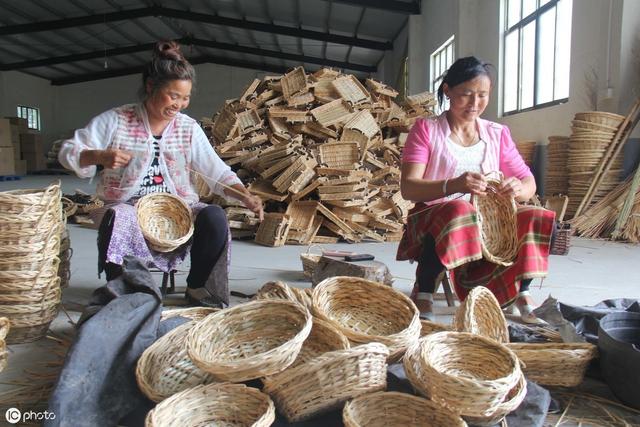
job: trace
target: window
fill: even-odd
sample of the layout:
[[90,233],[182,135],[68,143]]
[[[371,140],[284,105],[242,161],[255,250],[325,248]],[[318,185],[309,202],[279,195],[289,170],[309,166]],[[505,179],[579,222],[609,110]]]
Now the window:
[[29,129],[41,130],[40,113],[39,109],[34,107],[21,106],[17,106],[17,116],[21,118],[27,119]]
[[[443,79],[446,72],[453,63],[455,58],[454,43],[454,36],[452,36],[430,56],[430,91],[435,94],[437,91]],[[440,113],[448,108],[448,100],[445,99],[443,106],[436,108],[436,113]]]
[[572,0],[505,0],[505,17],[503,79],[503,111],[505,115],[567,102],[569,94],[569,77],[571,30]]

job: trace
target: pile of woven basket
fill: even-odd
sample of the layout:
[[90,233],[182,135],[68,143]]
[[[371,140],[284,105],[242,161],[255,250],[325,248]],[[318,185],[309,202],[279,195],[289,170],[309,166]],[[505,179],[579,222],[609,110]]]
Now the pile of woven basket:
[[51,321],[57,316],[61,296],[59,270],[61,247],[61,237],[65,224],[62,210],[60,184],[56,183],[44,189],[32,190],[14,190],[0,193],[0,315],[9,319],[11,326],[7,339],[7,343],[20,343],[33,341],[44,337]]

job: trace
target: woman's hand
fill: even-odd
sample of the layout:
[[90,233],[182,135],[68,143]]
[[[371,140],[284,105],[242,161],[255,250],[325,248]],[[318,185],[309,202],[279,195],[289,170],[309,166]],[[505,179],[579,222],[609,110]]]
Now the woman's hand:
[[523,193],[523,184],[518,178],[514,177],[510,177],[502,181],[498,189],[499,194],[509,196],[518,199]]
[[119,150],[108,149],[106,150],[102,150],[99,154],[98,163],[108,169],[114,169],[121,168],[127,166],[131,159],[131,155],[125,151]]
[[476,195],[486,195],[487,181],[483,174],[472,172],[466,172],[452,180],[454,184],[452,188],[454,191],[449,194],[456,193],[468,193]]
[[257,196],[249,194],[249,195],[245,196],[243,200],[244,205],[258,216],[261,222],[264,218],[263,204],[261,199]]

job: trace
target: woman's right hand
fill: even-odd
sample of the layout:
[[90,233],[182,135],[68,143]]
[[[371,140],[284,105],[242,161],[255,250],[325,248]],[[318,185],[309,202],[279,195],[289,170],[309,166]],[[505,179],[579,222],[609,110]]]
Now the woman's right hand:
[[487,181],[484,175],[479,173],[473,172],[466,172],[461,175],[453,180],[454,182],[456,192],[463,193],[468,193],[476,195],[486,195]]
[[127,152],[122,150],[112,149],[108,149],[106,150],[102,150],[99,154],[99,164],[108,169],[114,169],[121,168],[127,166],[131,159],[131,155]]

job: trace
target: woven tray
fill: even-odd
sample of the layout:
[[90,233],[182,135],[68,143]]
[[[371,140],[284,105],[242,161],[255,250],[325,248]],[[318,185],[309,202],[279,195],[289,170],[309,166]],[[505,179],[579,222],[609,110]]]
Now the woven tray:
[[398,360],[404,352],[407,346],[418,339],[421,327],[417,308],[409,298],[388,286],[361,278],[341,276],[336,276],[324,280],[315,287],[312,294],[313,310],[314,316],[330,322],[352,342],[358,343],[381,342],[389,347],[390,361]]
[[435,402],[401,392],[377,392],[358,397],[347,403],[343,410],[343,420],[345,427],[377,427],[410,426],[451,427],[466,427],[466,423],[461,418]]
[[310,312],[298,303],[280,300],[263,300],[250,302],[217,312],[206,317],[190,330],[187,340],[188,353],[195,365],[222,381],[239,382],[274,374],[281,371],[294,362],[304,341],[310,333],[312,325]]
[[320,413],[326,412],[339,407],[348,400],[363,394],[386,389],[388,348],[378,343],[370,343],[343,350],[328,352],[308,362],[287,370],[275,378],[264,380],[265,385],[264,389],[273,399],[279,411],[291,422],[302,421]]
[[210,384],[208,385],[200,385],[183,391],[163,401],[149,412],[145,420],[145,427],[205,426],[239,426],[268,427],[275,421],[275,408],[272,400],[265,394],[254,388],[248,387],[242,384]]
[[486,288],[481,286],[477,286],[471,290],[464,301],[458,308],[455,314],[454,321],[455,329],[460,332],[468,332],[479,335],[504,343],[509,342],[508,326],[501,308],[497,300],[491,291]]
[[523,363],[523,372],[527,378],[541,385],[550,386],[556,386],[573,387],[577,386],[583,381],[586,369],[593,358],[597,356],[597,347],[589,343],[510,343],[506,346],[511,349]]
[[166,193],[153,193],[139,199],[136,205],[137,218],[143,235],[151,249],[160,252],[171,252],[187,242],[193,234],[194,227],[189,206],[179,197]]

